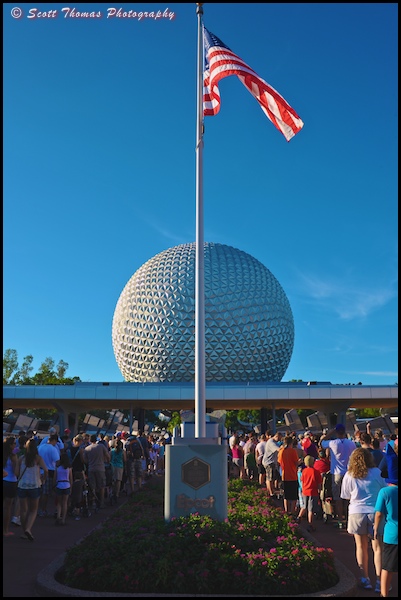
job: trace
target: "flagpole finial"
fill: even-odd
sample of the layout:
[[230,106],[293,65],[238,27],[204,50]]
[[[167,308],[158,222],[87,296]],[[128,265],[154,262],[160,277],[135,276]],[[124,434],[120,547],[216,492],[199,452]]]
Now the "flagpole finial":
[[203,14],[203,3],[196,3],[197,9],[197,15],[198,13]]

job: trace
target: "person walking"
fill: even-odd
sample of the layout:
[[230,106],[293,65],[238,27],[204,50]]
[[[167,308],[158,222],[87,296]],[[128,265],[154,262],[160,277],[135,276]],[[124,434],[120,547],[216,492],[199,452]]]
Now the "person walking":
[[257,472],[256,463],[256,458],[255,454],[256,444],[256,435],[252,432],[248,434],[248,438],[243,448],[244,454],[244,465],[248,479],[252,480],[256,479],[256,470]]
[[90,443],[84,450],[82,454],[85,463],[88,469],[88,483],[91,490],[98,509],[104,509],[104,496],[106,484],[106,475],[105,464],[110,463],[110,453],[104,444],[97,444],[97,435],[93,433],[90,437]]
[[341,489],[341,497],[349,502],[347,532],[354,535],[356,550],[356,560],[361,573],[360,586],[364,589],[373,589],[368,572],[368,555],[369,539],[372,539],[372,545],[376,577],[380,580],[381,568],[381,550],[379,540],[373,539],[373,528],[376,502],[380,490],[386,486],[379,469],[375,467],[373,457],[370,451],[364,448],[356,448],[350,456],[348,469],[343,479]]
[[327,451],[322,448],[318,450],[318,457],[315,461],[314,466],[315,469],[319,471],[321,475],[324,473],[330,472],[330,458],[326,456],[328,455],[326,453]]
[[258,479],[260,486],[265,486],[266,482],[266,472],[265,468],[262,463],[262,461],[265,449],[266,441],[266,435],[264,434],[259,435],[259,440],[256,446],[255,451],[256,465],[257,463]]
[[318,447],[316,443],[315,444],[315,439],[313,435],[310,431],[306,431],[301,441],[301,445],[305,455],[310,455],[316,460],[318,457]]
[[127,473],[131,491],[131,495],[134,494],[136,484],[137,487],[137,492],[141,491],[142,487],[143,470],[143,466],[142,462],[144,453],[143,447],[136,435],[129,436],[125,447],[126,457]]
[[240,440],[238,436],[236,436],[233,444],[231,449],[232,457],[233,464],[237,467],[238,471],[238,477],[241,479],[245,479],[244,455],[243,449],[240,444]]
[[262,463],[266,471],[266,486],[269,497],[273,497],[279,490],[278,486],[280,478],[279,470],[277,461],[277,457],[281,444],[282,436],[282,432],[275,432],[266,442]]
[[38,445],[39,448],[40,446],[48,443],[50,436],[55,435],[57,436],[57,440],[56,445],[60,452],[64,449],[64,443],[61,438],[58,434],[58,431],[56,427],[52,426],[49,430],[49,434],[47,435],[42,439]]
[[377,579],[375,592],[380,592],[381,597],[388,597],[391,589],[391,584],[393,573],[398,573],[398,443],[392,447],[388,445],[386,449],[389,463],[388,472],[387,487],[382,488],[379,492],[375,507],[374,534],[374,539],[380,539],[381,524],[384,520],[383,539],[382,567],[380,581]]
[[[332,487],[333,499],[339,527],[342,527],[347,517],[347,503],[341,497],[341,488],[343,477],[347,471],[349,459],[352,453],[356,448],[355,442],[347,438],[345,428],[340,422],[337,426],[321,436],[320,440],[320,444],[323,449],[329,448],[330,452],[330,471],[332,475]],[[336,439],[329,439],[335,434]]]
[[24,455],[19,458],[19,469],[20,475],[18,481],[18,487],[17,492],[20,499],[21,523],[24,533],[21,537],[33,542],[34,538],[32,534],[32,529],[37,515],[42,485],[46,480],[48,474],[48,470],[44,459],[39,455],[37,444],[33,438],[26,443],[26,450]]
[[304,459],[305,468],[302,471],[300,477],[302,487],[303,507],[299,512],[297,520],[300,520],[305,513],[307,513],[308,524],[307,529],[310,533],[316,531],[313,522],[314,518],[314,514],[318,512],[319,506],[319,497],[322,481],[321,473],[314,467],[315,460],[312,455],[307,455]]
[[47,442],[38,446],[38,453],[43,459],[48,471],[48,475],[43,485],[41,497],[39,503],[38,517],[44,517],[48,515],[47,509],[49,498],[51,498],[53,494],[54,480],[56,468],[56,464],[60,458],[60,451],[57,445],[58,441],[58,437],[57,434],[51,434],[49,437]]
[[3,537],[9,537],[15,535],[9,529],[11,518],[12,505],[17,496],[17,486],[19,471],[19,464],[15,450],[16,450],[16,440],[14,436],[11,436],[3,440],[3,470],[5,470],[7,474],[3,478]]
[[281,468],[281,476],[283,484],[284,496],[284,511],[288,514],[295,515],[296,505],[298,498],[298,473],[297,473],[299,461],[298,454],[293,445],[297,440],[289,435],[284,438],[284,443],[278,452],[277,461]]
[[66,520],[68,504],[68,500],[71,493],[73,482],[73,477],[72,473],[71,462],[67,452],[62,452],[59,463],[56,470],[55,479],[55,492],[58,499],[57,506],[56,525],[66,525]]
[[117,439],[113,448],[111,448],[110,454],[112,471],[113,487],[113,495],[115,499],[119,498],[124,469],[126,465],[126,454],[123,450],[123,445],[121,440]]

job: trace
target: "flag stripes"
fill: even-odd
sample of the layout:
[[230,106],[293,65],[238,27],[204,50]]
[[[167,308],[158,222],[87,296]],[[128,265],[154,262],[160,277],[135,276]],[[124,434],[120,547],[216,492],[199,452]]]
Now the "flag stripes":
[[205,51],[204,81],[203,100],[204,116],[214,116],[219,112],[221,103],[218,85],[220,80],[231,75],[236,75],[239,79],[256,99],[264,112],[269,119],[288,141],[300,131],[304,124],[296,112],[276,90],[256,74],[254,70],[232,51],[216,36],[204,28],[203,32]]

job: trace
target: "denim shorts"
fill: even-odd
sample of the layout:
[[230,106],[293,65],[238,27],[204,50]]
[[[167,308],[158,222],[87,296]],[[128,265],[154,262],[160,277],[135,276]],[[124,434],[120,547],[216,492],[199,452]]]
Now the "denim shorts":
[[67,495],[67,496],[70,495],[71,491],[71,488],[67,488],[61,489],[56,487],[55,490],[56,495],[58,496]]
[[38,488],[31,488],[27,489],[23,488],[18,488],[17,492],[19,498],[27,498],[34,499],[39,498],[42,494],[42,488],[40,487]]
[[9,481],[4,481],[3,479],[3,498],[15,498],[17,495],[17,487],[18,483],[17,481],[13,482]]

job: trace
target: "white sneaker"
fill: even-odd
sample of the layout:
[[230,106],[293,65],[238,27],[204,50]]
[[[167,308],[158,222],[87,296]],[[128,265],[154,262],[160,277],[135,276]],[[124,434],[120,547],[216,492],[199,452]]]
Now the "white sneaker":
[[18,526],[22,526],[21,525],[20,517],[16,516],[14,516],[11,518],[11,522],[15,525]]

